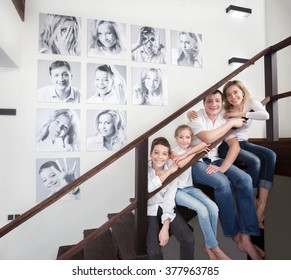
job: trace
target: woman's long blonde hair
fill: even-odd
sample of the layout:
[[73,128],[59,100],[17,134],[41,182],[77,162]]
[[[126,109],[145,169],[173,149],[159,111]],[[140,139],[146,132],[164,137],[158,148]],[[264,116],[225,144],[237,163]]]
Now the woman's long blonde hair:
[[234,85],[238,87],[242,91],[244,95],[243,102],[244,106],[247,103],[250,98],[250,96],[249,92],[245,86],[241,81],[237,80],[232,80],[234,81],[230,81],[224,85],[223,90],[223,97],[224,107],[226,111],[230,109],[231,109],[232,105],[228,102],[226,96],[226,92],[229,87]]

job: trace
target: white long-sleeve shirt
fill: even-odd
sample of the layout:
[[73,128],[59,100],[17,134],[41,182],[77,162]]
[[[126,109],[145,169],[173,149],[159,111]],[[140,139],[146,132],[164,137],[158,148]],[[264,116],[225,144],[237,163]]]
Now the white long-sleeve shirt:
[[249,137],[249,132],[252,121],[253,120],[268,120],[269,118],[269,114],[266,110],[265,108],[260,101],[254,99],[250,99],[248,103],[245,104],[243,111],[247,112],[246,116],[248,119],[246,125],[245,124],[242,128],[234,130],[234,133],[239,141],[247,141]]
[[[177,184],[176,180],[174,180],[148,200],[147,209],[147,216],[157,216],[159,206],[162,208],[163,212],[161,220],[162,224],[168,217],[172,223],[176,215],[174,211],[175,203],[175,197],[177,189]],[[148,192],[151,193],[162,185],[161,179],[157,176],[155,171],[152,166],[152,161],[149,161],[148,168]],[[172,162],[168,162],[164,167],[164,171],[168,169],[171,163]]]

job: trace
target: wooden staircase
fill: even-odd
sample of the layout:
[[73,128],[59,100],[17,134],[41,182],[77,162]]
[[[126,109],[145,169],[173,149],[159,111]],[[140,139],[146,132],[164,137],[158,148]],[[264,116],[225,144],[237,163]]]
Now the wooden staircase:
[[[140,260],[147,259],[147,255],[137,255],[134,242],[135,238],[135,217],[133,212],[131,212],[122,218],[103,234],[97,238],[83,249],[71,257],[70,260]],[[197,215],[196,212],[182,206],[177,206],[178,210],[187,222],[193,219]],[[214,194],[213,189],[207,186],[199,185],[198,187],[204,191],[210,198],[214,200]],[[66,245],[59,247],[58,251],[57,258],[73,247],[75,244],[73,245]],[[84,238],[97,229],[88,229],[83,231]],[[108,220],[118,214],[117,213],[107,214]],[[195,230],[189,225],[191,232]]]
[[[31,208],[9,223],[0,228],[0,239],[57,201],[62,197],[77,187],[81,187],[81,185],[104,169],[129,152],[135,149],[135,196],[134,201],[123,209],[117,214],[108,214],[109,220],[97,229],[89,229],[84,231],[84,238],[78,244],[63,246],[59,248],[57,259],[127,259],[146,258],[146,256],[135,256],[133,248],[136,246],[139,252],[144,248],[146,229],[144,228],[146,216],[146,200],[156,192],[147,195],[147,173],[148,141],[150,137],[183,114],[189,110],[209,94],[222,86],[231,79],[264,57],[265,88],[265,95],[268,100],[267,109],[270,114],[270,118],[267,122],[266,131],[266,139],[254,140],[255,143],[269,147],[277,153],[277,157],[276,174],[291,177],[290,165],[291,143],[291,138],[279,139],[278,100],[291,96],[291,91],[283,93],[278,93],[277,63],[276,56],[278,52],[287,47],[291,46],[291,36],[284,40],[263,50],[249,60],[241,66],[219,81],[179,109],[147,131],[91,169],[86,172],[54,194]],[[202,156],[197,154],[185,167],[178,170],[171,176],[167,178],[161,187],[162,188],[172,181]],[[195,213],[191,212],[189,217],[184,216],[188,221]],[[139,241],[138,246],[134,245],[134,240]],[[128,248],[124,249],[122,244],[127,244]],[[136,218],[132,213],[134,210],[136,214]],[[121,228],[116,229],[118,223]]]
[[[135,239],[134,234],[134,215],[132,212],[127,215],[121,219],[108,230],[103,234],[97,238],[82,250],[70,258],[72,260],[134,260],[147,259],[147,256],[145,255],[140,256],[135,253],[134,242]],[[67,245],[59,247],[57,258],[61,255],[74,246],[75,245]],[[84,238],[96,229],[88,229],[84,231]],[[108,214],[109,219],[117,214]]]

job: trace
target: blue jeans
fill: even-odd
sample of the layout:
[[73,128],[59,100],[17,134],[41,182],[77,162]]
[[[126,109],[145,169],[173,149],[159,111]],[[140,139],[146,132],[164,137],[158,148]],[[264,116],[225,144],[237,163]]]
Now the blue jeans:
[[[252,235],[260,235],[258,224],[254,202],[253,196],[254,197],[251,177],[245,172],[233,165],[224,173],[219,172],[212,174],[207,174],[205,170],[210,162],[213,165],[220,166],[224,160],[220,159],[212,162],[197,161],[192,167],[192,178],[194,184],[201,184],[209,186],[214,189],[215,200],[218,206],[220,220],[225,236],[229,237],[233,237],[240,233]],[[235,198],[235,203],[233,197],[233,193]]]
[[188,208],[193,210],[197,212],[199,223],[204,236],[205,242],[208,248],[213,248],[219,245],[216,238],[217,229],[218,213],[218,208],[215,202],[214,202],[205,194],[199,189],[193,187],[193,186],[182,188],[178,188],[175,199],[177,204]]
[[[176,209],[176,216],[170,224],[170,234],[175,236],[180,243],[180,256],[181,260],[194,260],[194,238],[193,233],[187,223],[179,212]],[[147,216],[148,222],[147,240],[146,241],[148,258],[152,260],[162,260],[163,258],[161,247],[159,244],[159,238],[158,236],[162,226],[161,221],[162,210],[160,206],[158,211],[157,216]]]
[[[253,183],[254,188],[265,188],[270,190],[272,188],[276,162],[276,155],[271,149],[245,141],[239,141],[241,149],[239,154],[235,162],[236,163],[242,163],[246,164],[246,172],[252,177]],[[226,142],[223,141],[219,148],[219,157],[225,158],[228,150],[228,146]]]

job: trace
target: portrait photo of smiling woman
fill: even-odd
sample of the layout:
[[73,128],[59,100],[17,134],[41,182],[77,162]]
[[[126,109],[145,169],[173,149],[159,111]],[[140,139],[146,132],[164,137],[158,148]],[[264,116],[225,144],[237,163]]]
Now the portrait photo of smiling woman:
[[158,68],[146,68],[132,67],[132,80],[133,84],[132,93],[132,103],[136,105],[148,105],[161,106],[168,105],[167,78],[166,80],[165,70]]
[[92,110],[88,110],[87,115],[87,151],[116,151],[122,148],[126,143],[126,134],[125,130],[126,124],[126,111],[114,110],[104,110],[98,111]]
[[61,109],[54,110],[50,109],[37,109],[37,125],[36,148],[37,151],[63,151],[68,152],[75,151],[79,151],[79,135],[80,131],[79,120],[80,113],[79,110]]
[[120,59],[125,59],[126,53],[126,24],[113,21],[92,19],[88,19],[88,57],[102,57]]

